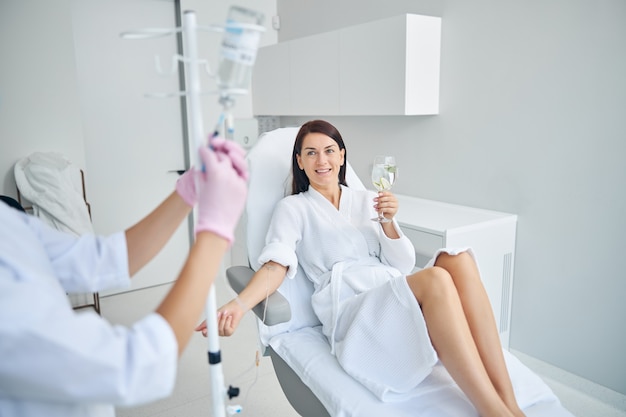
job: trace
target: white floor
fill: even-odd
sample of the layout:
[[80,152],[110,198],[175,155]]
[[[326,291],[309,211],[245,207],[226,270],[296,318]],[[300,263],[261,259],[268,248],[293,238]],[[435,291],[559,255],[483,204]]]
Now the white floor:
[[[256,336],[257,332],[253,315],[249,314],[244,319],[236,334],[228,338],[220,338],[225,387],[231,385],[240,388],[240,396],[231,400],[229,404],[242,406],[242,412],[236,415],[263,417],[294,417],[298,416],[285,397],[275,376],[270,358],[261,356],[258,368],[255,363],[258,347]],[[118,408],[116,417],[169,417],[212,416],[209,367],[207,356],[207,340],[199,334],[195,333],[180,360],[177,382],[173,395],[166,399],[144,406],[129,408]],[[128,325],[155,309],[168,291],[169,284],[101,298],[101,314],[113,323]],[[234,296],[223,278],[216,285],[217,305],[221,305]]]
[[[241,416],[269,417],[298,417],[286,399],[275,376],[270,357],[260,357],[258,368],[255,363],[258,348],[255,323],[251,313],[244,320],[238,332],[233,337],[220,339],[225,386],[232,385],[240,388],[242,394],[228,403],[242,407]],[[209,370],[206,339],[199,335],[194,335],[180,361],[176,387],[172,397],[152,404],[131,408],[118,408],[117,417],[167,417],[212,416]],[[513,352],[529,367],[539,373],[557,395],[565,407],[577,417],[626,417],[626,403],[623,396],[604,392],[599,397],[604,399],[608,398],[607,402],[601,402],[587,394],[589,390],[574,383],[575,388],[564,384],[562,376],[554,373],[541,362],[517,352]],[[153,311],[169,289],[169,284],[101,298],[102,315],[112,322],[127,325]],[[216,284],[218,306],[234,296],[221,277]]]

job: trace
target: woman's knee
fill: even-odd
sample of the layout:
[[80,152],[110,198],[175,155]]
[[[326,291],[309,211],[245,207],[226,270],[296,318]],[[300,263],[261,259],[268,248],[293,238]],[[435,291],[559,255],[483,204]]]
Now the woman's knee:
[[473,257],[469,252],[465,251],[455,255],[452,255],[445,253],[440,254],[435,262],[435,265],[444,269],[449,272],[457,289],[469,285],[473,285],[478,282],[480,282],[480,274],[476,263]]
[[460,267],[466,267],[470,265],[474,265],[474,260],[470,253],[466,251],[456,254],[450,254],[443,252],[438,256],[434,264],[443,268],[447,270]]
[[433,267],[425,269],[407,277],[408,282],[410,287],[419,302],[423,301],[425,298],[440,297],[444,297],[456,290],[450,273],[444,268],[437,266],[433,266]]

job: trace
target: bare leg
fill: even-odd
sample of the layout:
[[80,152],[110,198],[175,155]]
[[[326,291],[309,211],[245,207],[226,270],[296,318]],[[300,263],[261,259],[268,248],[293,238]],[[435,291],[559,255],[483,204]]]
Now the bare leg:
[[511,412],[494,387],[481,358],[477,347],[475,343],[458,294],[451,276],[445,269],[436,266],[418,272],[407,277],[409,285],[421,306],[432,343],[440,359],[452,377],[474,405],[482,417],[510,417],[516,415]]
[[435,265],[444,268],[451,276],[458,293],[468,325],[483,364],[495,389],[510,410],[517,416],[524,416],[517,403],[505,362],[494,316],[488,297],[481,280],[478,269],[471,255],[465,252],[458,255],[441,254],[436,260]]

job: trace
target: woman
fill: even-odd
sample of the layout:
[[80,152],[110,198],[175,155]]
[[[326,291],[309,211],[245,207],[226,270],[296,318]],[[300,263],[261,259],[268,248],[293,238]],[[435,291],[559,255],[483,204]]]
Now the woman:
[[[0,203],[0,363],[0,416],[115,416],[114,405],[136,405],[166,397],[174,388],[177,360],[191,337],[224,254],[233,240],[233,232],[245,202],[247,172],[243,150],[235,144],[220,139],[212,142],[214,150],[202,149],[201,156],[206,168],[202,173],[190,170],[178,180],[175,191],[145,218],[125,231],[102,237],[87,235],[77,237],[50,228],[37,219]],[[155,311],[128,328],[112,325],[96,314],[73,312],[65,292],[88,292],[130,285],[129,278],[156,255],[197,203],[196,239],[177,281]]]
[[435,256],[432,266],[411,274],[414,263],[414,249],[395,221],[380,224],[370,220],[374,213],[370,207],[372,198],[374,211],[382,210],[386,218],[393,219],[398,209],[398,201],[391,192],[352,191],[345,183],[346,149],[339,132],[327,122],[316,120],[304,124],[297,134],[292,156],[293,194],[277,203],[259,262],[263,265],[238,297],[219,309],[218,315],[220,335],[232,335],[245,312],[278,288],[286,276],[292,278],[300,266],[314,285],[313,307],[320,320],[332,350],[345,370],[383,400],[407,396],[431,371],[435,361],[440,360],[483,417],[496,416],[524,416],[517,404],[505,364],[493,314],[476,265],[470,253],[443,250]]

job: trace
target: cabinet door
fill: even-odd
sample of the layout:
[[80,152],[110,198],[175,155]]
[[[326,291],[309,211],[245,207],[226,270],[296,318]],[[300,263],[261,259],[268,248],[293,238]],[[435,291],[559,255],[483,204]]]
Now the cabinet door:
[[446,237],[446,246],[453,247],[462,247],[467,246],[473,248],[481,275],[482,281],[490,301],[503,346],[508,349],[510,317],[511,310],[513,262],[515,239],[515,223],[512,219],[510,222],[502,222],[466,231],[455,232],[450,230]]
[[252,96],[253,110],[254,114],[261,115],[278,115],[289,114],[292,108],[291,95],[291,77],[289,61],[289,43],[281,43],[271,46],[260,48],[258,52],[256,61],[252,76],[252,89],[254,93]]
[[339,114],[339,94],[340,88],[337,62],[339,58],[338,32],[329,32],[315,36],[307,37],[290,42],[290,56],[289,65],[291,69],[291,96],[293,108],[288,114],[301,115],[318,115]]
[[[408,115],[438,114],[440,25],[441,19],[436,17],[405,14],[284,42],[289,45],[287,62],[283,51],[275,52],[276,44],[261,49],[255,68],[254,97],[254,115]],[[275,90],[283,94],[284,85],[289,85],[291,105],[288,109],[277,105],[273,96]],[[272,71],[289,72],[278,78]]]
[[340,85],[340,115],[398,115],[405,114],[406,75],[406,17],[403,15],[396,17],[346,28],[340,31],[340,59],[339,63]]
[[420,230],[405,224],[400,223],[400,226],[403,232],[412,243],[414,247],[416,255],[416,267],[423,268],[439,248],[443,247],[443,236],[439,234],[435,234]]

